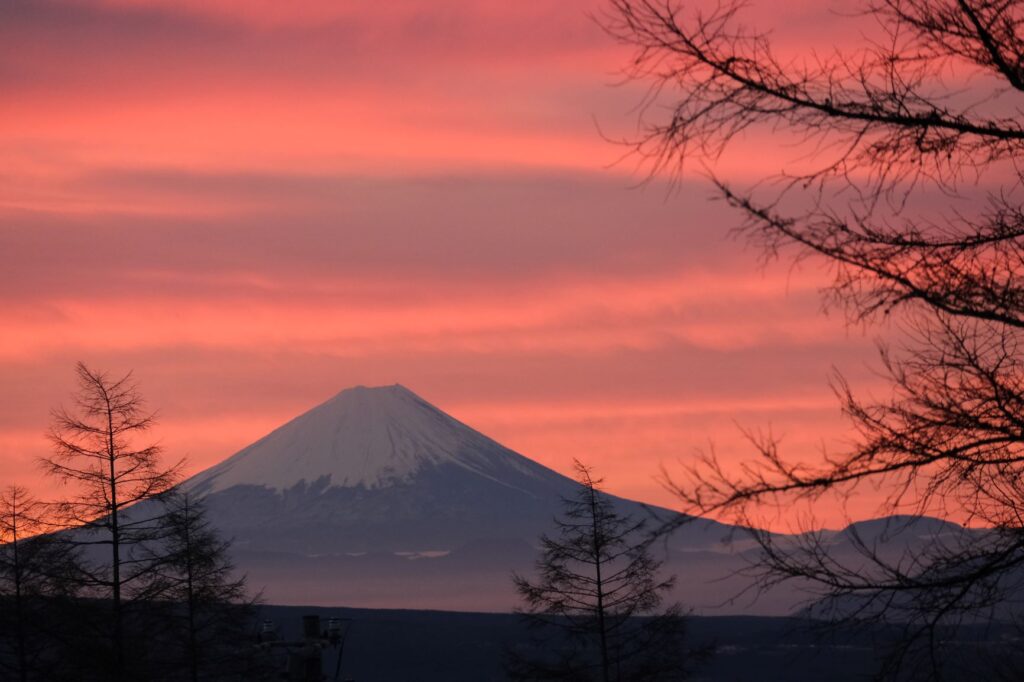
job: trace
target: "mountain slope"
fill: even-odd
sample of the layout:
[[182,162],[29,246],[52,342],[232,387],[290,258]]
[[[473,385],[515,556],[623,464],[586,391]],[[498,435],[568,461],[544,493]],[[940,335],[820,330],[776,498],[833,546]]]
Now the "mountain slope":
[[504,447],[446,414],[399,385],[373,388],[361,387],[350,388],[296,418],[230,458],[193,478],[193,485],[205,485],[211,493],[237,485],[261,485],[281,492],[303,483],[312,484],[323,478],[327,487],[378,489],[410,482],[432,467],[452,466],[507,487],[523,486],[524,493],[535,487],[563,486],[562,476]]
[[[578,483],[512,451],[437,409],[401,385],[373,388],[353,387],[294,419],[219,464],[189,479],[184,486],[206,496],[215,523],[234,539],[238,549],[319,555],[370,552],[450,552],[475,541],[502,540],[533,543],[560,510],[560,499],[575,494]],[[729,529],[703,520],[691,535],[698,546],[715,542]],[[650,513],[640,504],[620,499],[624,512]]]
[[[579,483],[514,452],[437,409],[402,386],[350,388],[292,420],[221,463],[181,484],[206,497],[212,523],[233,541],[234,560],[267,599],[276,603],[505,611],[516,605],[510,572],[528,573],[532,568],[539,536],[552,530],[552,519],[562,511],[561,499],[578,493]],[[741,535],[731,542],[737,528],[697,518],[657,546],[666,553],[666,572],[679,575],[677,597],[700,612],[783,614],[808,597],[789,585],[752,605],[750,598],[729,602],[751,584],[742,571],[753,558],[751,541]],[[850,534],[887,543],[886,522],[877,521],[826,534],[836,551],[857,561]],[[930,542],[934,534],[952,532],[944,522],[915,518],[905,533],[893,539],[885,551],[898,552],[909,543]],[[621,513],[670,517],[674,512],[610,496]]]

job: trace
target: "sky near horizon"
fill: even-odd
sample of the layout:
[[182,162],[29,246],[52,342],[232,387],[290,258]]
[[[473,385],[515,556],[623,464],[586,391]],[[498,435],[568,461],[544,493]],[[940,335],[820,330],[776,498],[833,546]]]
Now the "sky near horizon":
[[[618,75],[628,56],[594,21],[602,2],[501,2],[497,0],[234,2],[207,0],[16,0],[0,5],[0,372],[0,456],[4,480],[48,491],[32,461],[47,450],[48,413],[74,389],[74,362],[117,373],[133,370],[144,394],[161,415],[156,433],[172,457],[187,457],[189,474],[213,464],[348,386],[401,383],[442,409],[521,453],[568,474],[574,457],[593,464],[615,493],[661,504],[673,503],[658,477],[712,444],[729,463],[750,456],[740,429],[771,429],[798,458],[840,445],[846,430],[827,380],[837,367],[862,387],[872,387],[873,330],[849,329],[840,315],[823,315],[818,289],[826,276],[812,264],[759,266],[758,254],[727,235],[737,221],[693,168],[675,182],[651,179],[610,140],[631,134],[644,88]],[[754,3],[752,18],[787,17],[779,37],[785,47],[807,36],[835,44],[833,2]],[[718,170],[748,180],[780,170],[794,154],[768,135],[750,135],[741,154],[723,157]],[[843,511],[820,514],[838,524]]]

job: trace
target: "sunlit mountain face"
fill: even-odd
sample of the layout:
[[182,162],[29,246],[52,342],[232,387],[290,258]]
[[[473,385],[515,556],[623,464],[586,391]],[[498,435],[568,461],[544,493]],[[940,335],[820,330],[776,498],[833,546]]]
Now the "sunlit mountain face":
[[[350,388],[296,418],[217,465],[185,481],[182,486],[206,497],[213,523],[232,541],[240,569],[247,570],[268,599],[278,602],[507,610],[514,605],[509,575],[512,570],[530,571],[540,535],[552,530],[552,519],[562,511],[561,499],[575,495],[580,484],[513,451],[451,417],[400,385]],[[673,544],[689,551],[725,551],[730,528],[712,521],[699,520],[673,538]],[[622,512],[657,520],[670,518],[673,512],[614,497]]]
[[[577,494],[579,483],[507,448],[442,411],[401,385],[350,388],[299,416],[230,457],[181,484],[206,498],[212,522],[232,541],[236,562],[268,600],[277,603],[507,611],[517,604],[510,580],[511,571],[530,572],[541,534],[553,531],[552,519],[562,511],[562,499]],[[702,519],[694,519],[657,545],[666,563],[665,572],[679,575],[677,597],[701,613],[788,613],[806,596],[785,589],[757,601],[729,602],[748,585],[743,576],[732,575],[750,559],[755,547],[742,529]],[[650,528],[677,515],[674,511],[612,496],[620,513],[648,519]],[[931,537],[945,529],[930,527],[904,535],[894,532],[894,546]],[[846,544],[850,538],[835,532],[833,541]]]
[[474,540],[489,538],[530,538],[538,533],[557,510],[559,497],[571,494],[577,483],[512,451],[437,409],[400,385],[386,387],[349,389],[293,420],[228,459],[188,480],[184,485],[207,496],[218,522],[235,539],[239,548],[295,551],[311,555],[376,551],[401,552],[448,552]]

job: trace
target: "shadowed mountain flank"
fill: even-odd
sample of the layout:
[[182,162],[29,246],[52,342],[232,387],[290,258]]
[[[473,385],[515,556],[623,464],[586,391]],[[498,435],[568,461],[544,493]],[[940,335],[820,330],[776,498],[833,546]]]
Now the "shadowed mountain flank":
[[[400,385],[350,388],[296,418],[217,465],[189,479],[184,485],[206,496],[213,518],[234,537],[238,549],[293,552],[311,555],[381,551],[400,552],[449,552],[477,540],[498,539],[534,542],[560,510],[560,498],[574,494],[578,483],[509,449],[451,417]],[[672,514],[667,510],[648,510],[637,503],[621,500],[635,513]],[[718,539],[700,533],[693,539],[701,544]],[[727,527],[701,521],[701,525],[725,532]]]
[[[292,420],[222,462],[188,479],[181,485],[205,497],[213,524],[232,541],[235,560],[267,598],[278,603],[507,611],[516,603],[509,574],[531,571],[539,536],[553,529],[552,519],[562,512],[562,499],[576,495],[579,483],[505,447],[449,415],[400,385],[350,388]],[[736,527],[695,518],[660,544],[669,571],[680,575],[678,597],[701,612],[787,613],[801,600],[791,590],[757,601],[727,602],[750,582],[736,572],[748,565],[753,545]],[[674,517],[676,512],[609,495],[620,512],[635,516]],[[861,530],[876,531],[874,522],[859,526]],[[841,532],[830,541],[848,543]]]

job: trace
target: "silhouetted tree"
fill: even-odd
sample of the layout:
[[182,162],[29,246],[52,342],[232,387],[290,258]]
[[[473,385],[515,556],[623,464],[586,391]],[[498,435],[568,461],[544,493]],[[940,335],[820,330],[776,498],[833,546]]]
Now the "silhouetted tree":
[[[722,196],[747,219],[741,231],[771,259],[784,251],[828,264],[834,277],[825,295],[859,323],[890,315],[901,332],[896,347],[882,347],[882,366],[891,384],[890,398],[861,401],[840,376],[835,389],[856,431],[856,443],[813,464],[788,459],[771,436],[752,438],[761,457],[742,468],[726,468],[710,454],[674,484],[687,512],[726,515],[748,523],[760,505],[851,494],[862,485],[889,491],[880,511],[948,516],[992,529],[948,535],[895,556],[886,556],[876,543],[864,540],[854,561],[836,555],[827,539],[812,532],[796,543],[779,544],[770,534],[757,534],[763,549],[761,586],[795,578],[820,587],[819,615],[903,622],[907,636],[886,671],[941,678],[951,628],[961,622],[1015,617],[1024,582],[1024,264],[1024,211],[1018,162],[1024,149],[1021,107],[1024,88],[1024,3],[1019,0],[865,0],[859,9],[878,32],[826,56],[780,57],[768,34],[741,24],[743,2],[729,0],[691,10],[672,0],[611,0],[607,30],[637,50],[627,72],[653,88],[633,148],[659,172],[687,160],[710,163],[745,130],[768,129],[813,151],[810,166],[746,188],[711,175]],[[924,657],[906,666],[911,651]]]
[[230,542],[222,539],[210,525],[201,499],[186,491],[176,490],[164,499],[167,509],[163,521],[166,531],[159,550],[163,559],[158,570],[158,580],[164,585],[160,598],[167,602],[167,612],[161,633],[165,650],[172,662],[185,662],[177,666],[183,672],[171,679],[205,680],[254,679],[256,663],[253,642],[255,620],[255,602],[247,596],[245,578],[237,575],[229,557]]
[[0,496],[0,621],[0,671],[3,677],[21,681],[62,679],[67,671],[67,636],[62,619],[68,614],[67,601],[75,595],[78,582],[77,561],[72,548],[45,533],[45,506],[35,500],[25,489],[18,486],[9,486]]
[[664,594],[672,588],[675,578],[659,578],[661,563],[651,556],[644,541],[644,520],[636,521],[617,512],[611,499],[602,493],[588,468],[577,462],[576,469],[581,486],[577,497],[564,500],[564,515],[556,520],[557,536],[541,536],[541,555],[536,564],[536,581],[514,574],[515,587],[526,604],[521,613],[541,639],[514,648],[509,655],[509,673],[517,680],[599,680],[603,682],[634,680],[677,680],[687,678],[697,655],[686,648],[684,637],[684,620],[678,603],[659,610]]
[[116,380],[81,363],[77,365],[78,390],[72,410],[55,409],[50,436],[55,453],[40,461],[47,471],[68,484],[69,498],[54,505],[62,525],[73,530],[64,531],[62,539],[77,548],[106,549],[89,553],[82,567],[84,595],[110,602],[109,632],[105,638],[112,653],[107,676],[116,680],[137,676],[142,671],[128,672],[128,634],[132,633],[131,651],[135,660],[148,656],[146,633],[126,623],[126,605],[133,602],[148,603],[158,597],[165,586],[158,578],[157,570],[168,558],[153,547],[163,539],[162,507],[154,501],[169,490],[177,478],[180,465],[164,466],[160,463],[161,450],[157,445],[136,443],[155,422],[129,374]]
[[13,634],[14,646],[14,656],[0,659],[9,664],[9,658],[13,658],[17,678],[23,682],[29,679],[28,646],[28,617],[26,613],[30,558],[25,555],[25,538],[31,536],[33,523],[27,515],[35,504],[27,497],[27,491],[19,487],[13,486],[8,488],[0,498],[0,544],[3,553],[0,557],[0,569],[4,582],[3,596],[12,603],[6,613],[12,617],[10,623],[4,622],[4,635]]

